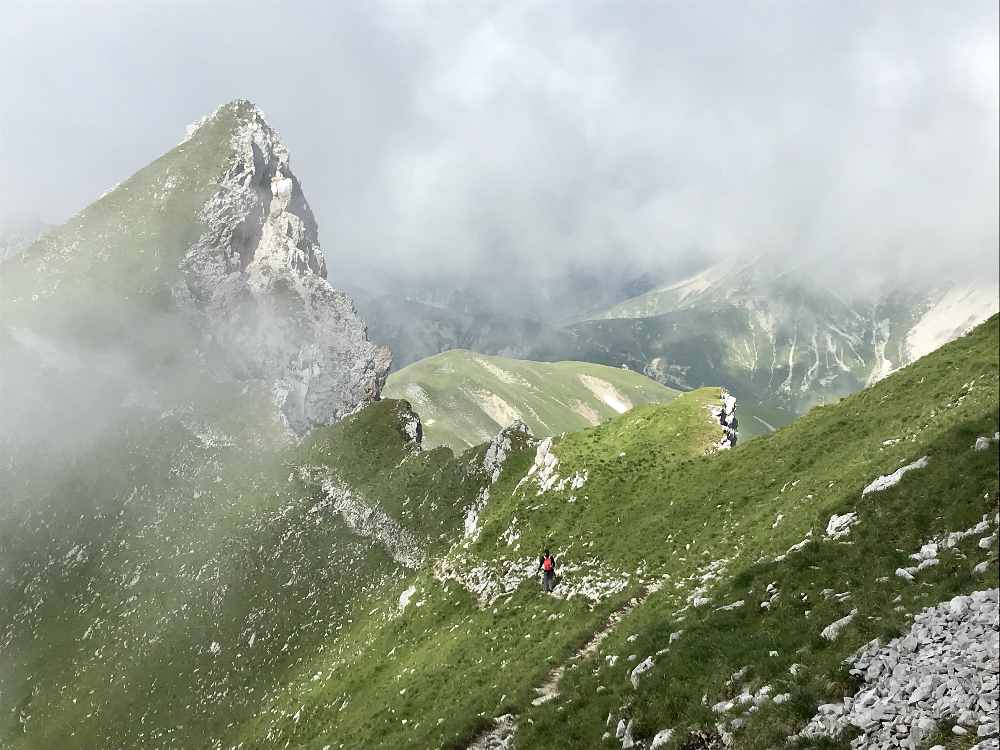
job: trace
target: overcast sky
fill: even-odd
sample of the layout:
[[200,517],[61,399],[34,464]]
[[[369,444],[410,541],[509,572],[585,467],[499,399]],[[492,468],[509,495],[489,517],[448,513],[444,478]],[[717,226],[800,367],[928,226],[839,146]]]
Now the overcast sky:
[[562,2],[426,3],[147,0],[58,2],[6,0],[0,32],[0,149],[2,214],[36,214],[58,223],[179,141],[186,125],[230,98],[249,97],[263,109],[290,149],[293,166],[316,213],[334,284],[387,268],[432,274],[443,268],[504,274],[515,268],[552,272],[575,260],[600,266],[628,261],[651,265],[693,256],[732,257],[768,252],[849,260],[858,274],[913,268],[933,274],[943,265],[995,275],[998,240],[998,13],[996,0],[869,2]]

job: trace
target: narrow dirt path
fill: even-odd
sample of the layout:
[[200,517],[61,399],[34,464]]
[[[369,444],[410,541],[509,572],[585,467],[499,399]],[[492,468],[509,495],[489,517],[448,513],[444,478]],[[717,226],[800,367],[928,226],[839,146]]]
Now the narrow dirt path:
[[[650,585],[638,596],[634,597],[610,614],[603,627],[592,636],[590,640],[569,659],[567,663],[554,668],[548,675],[544,683],[535,689],[536,698],[531,701],[533,706],[539,706],[556,698],[559,694],[559,683],[567,668],[596,653],[600,645],[623,619],[651,595],[660,589],[661,584],[657,582]],[[516,734],[518,717],[513,714],[505,714],[494,719],[494,726],[480,735],[469,745],[468,750],[509,750]]]
[[512,714],[505,714],[495,719],[494,727],[481,735],[469,746],[468,750],[507,750],[510,746],[517,728],[517,717]]

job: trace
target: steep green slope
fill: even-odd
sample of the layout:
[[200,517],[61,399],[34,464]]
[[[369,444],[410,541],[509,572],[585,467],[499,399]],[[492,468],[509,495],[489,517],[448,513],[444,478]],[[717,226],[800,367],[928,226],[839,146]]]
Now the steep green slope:
[[678,394],[641,375],[626,370],[581,362],[544,363],[482,355],[464,350],[453,350],[421,361],[392,374],[388,380],[385,392],[386,397],[408,399],[422,418],[426,446],[448,445],[457,451],[490,440],[497,431],[517,420],[523,420],[537,437],[550,436],[591,426],[640,404],[668,402]]
[[[780,745],[815,713],[817,705],[853,695],[853,682],[842,663],[850,653],[873,638],[887,639],[905,630],[915,610],[997,584],[997,442],[987,450],[974,450],[977,438],[997,431],[998,320],[995,316],[974,333],[836,406],[817,408],[785,430],[714,458],[715,487],[707,480],[684,490],[690,512],[696,512],[725,539],[720,546],[702,534],[691,538],[691,550],[704,560],[724,561],[720,583],[698,603],[664,588],[626,618],[596,653],[567,674],[562,700],[530,711],[518,746],[595,747],[608,729],[604,718],[632,720],[634,738],[648,740],[660,730],[672,728],[676,738],[660,747],[681,748],[690,730],[699,728],[718,738],[728,730],[734,747],[756,748]],[[897,574],[926,543],[978,526],[980,530],[940,553],[939,564],[918,572],[916,585]],[[738,707],[719,713],[711,708],[746,691],[755,695],[763,688],[789,697],[781,706],[772,701],[748,714]],[[905,477],[897,486],[863,496],[862,491],[874,478],[927,455],[927,467]],[[654,657],[655,665],[640,681],[637,691],[628,679],[629,654]],[[833,514],[858,514],[847,538],[831,539],[824,532]],[[856,609],[855,618],[835,641],[819,637],[822,629]],[[618,656],[618,667],[609,666],[606,656]],[[981,560],[989,566],[983,572],[972,571]]]
[[[817,705],[853,692],[841,661],[871,637],[899,634],[912,611],[997,582],[996,543],[978,544],[997,528],[997,450],[974,451],[976,437],[997,431],[998,318],[973,333],[838,405],[820,408],[776,434],[718,454],[704,453],[717,433],[704,413],[719,395],[711,390],[684,394],[665,406],[644,406],[601,426],[538,445],[517,437],[473,528],[442,560],[402,582],[328,651],[303,664],[298,677],[268,698],[267,711],[235,735],[247,747],[465,747],[500,716],[502,728],[517,725],[511,747],[602,747],[620,719],[631,720],[634,738],[647,741],[660,729],[676,730],[669,747],[684,747],[701,729],[719,741],[713,704],[765,685],[789,698],[742,717],[743,728],[723,727],[737,748],[781,745],[813,715]],[[925,541],[981,523],[986,530],[962,540],[913,584],[894,574]],[[562,579],[555,598],[542,596],[532,574],[539,549],[550,545],[562,562]],[[929,464],[891,488],[862,498],[862,489],[874,480],[926,454]],[[847,539],[826,539],[824,533],[832,514],[858,513]],[[819,637],[821,630],[856,607],[860,612],[835,642]],[[633,687],[628,673],[648,655],[656,664]],[[990,561],[985,573],[971,570],[980,560]],[[594,635],[606,633],[606,639],[582,649]],[[742,684],[729,680],[746,666]]]
[[[459,532],[462,502],[470,502],[479,488],[475,477],[445,452],[416,452],[404,428],[414,417],[399,402],[386,402],[329,431],[325,443],[273,452],[243,441],[240,434],[204,433],[202,425],[169,415],[132,430],[128,437],[78,456],[77,470],[41,489],[36,471],[16,474],[30,479],[6,484],[0,515],[0,581],[2,665],[0,743],[5,747],[201,747],[227,734],[227,728],[256,714],[262,693],[336,641],[338,633],[365,615],[366,600]],[[347,497],[329,492],[329,482],[351,489]]]

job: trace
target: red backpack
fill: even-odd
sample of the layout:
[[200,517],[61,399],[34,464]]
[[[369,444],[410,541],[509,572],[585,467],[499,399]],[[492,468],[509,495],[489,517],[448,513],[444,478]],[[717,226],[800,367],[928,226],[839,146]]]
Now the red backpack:
[[546,572],[552,572],[554,567],[553,560],[554,559],[550,556],[543,558],[542,568]]

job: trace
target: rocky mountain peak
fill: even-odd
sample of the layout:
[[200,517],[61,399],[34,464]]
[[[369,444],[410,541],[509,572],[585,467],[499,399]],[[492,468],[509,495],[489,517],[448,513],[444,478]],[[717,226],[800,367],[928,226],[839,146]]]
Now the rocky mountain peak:
[[326,263],[319,243],[316,221],[290,165],[288,150],[258,108],[244,99],[223,106],[188,130],[190,137],[209,120],[225,115],[232,116],[231,156],[214,192],[199,212],[204,231],[179,262],[184,281],[175,290],[175,297],[202,315],[212,338],[240,376],[269,381],[276,405],[289,429],[301,435],[315,424],[328,424],[379,397],[391,361],[388,348],[373,346],[349,296],[328,284]]
[[[270,393],[286,428],[300,436],[316,425],[330,424],[379,397],[390,363],[389,350],[372,344],[351,299],[328,284],[326,263],[319,243],[317,223],[292,168],[288,149],[257,107],[242,99],[223,105],[188,128],[186,140],[5,263],[0,301],[0,328],[18,331],[18,359],[29,349],[48,366],[65,371],[70,360],[93,381],[94,372],[106,373],[108,392],[143,390],[143,404],[155,393],[159,408],[187,402],[212,389],[186,385],[232,383]],[[101,369],[100,362],[128,363],[119,367]],[[73,358],[52,354],[72,350]]]

